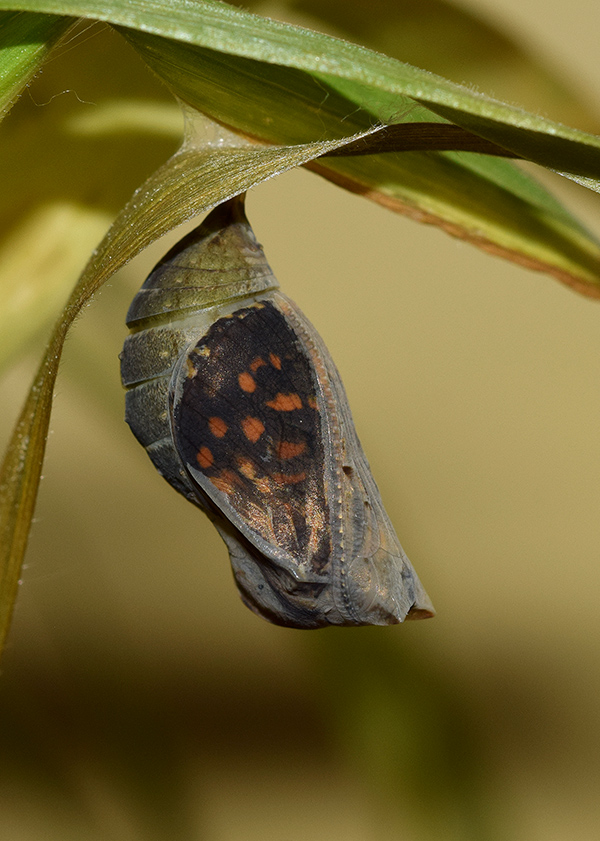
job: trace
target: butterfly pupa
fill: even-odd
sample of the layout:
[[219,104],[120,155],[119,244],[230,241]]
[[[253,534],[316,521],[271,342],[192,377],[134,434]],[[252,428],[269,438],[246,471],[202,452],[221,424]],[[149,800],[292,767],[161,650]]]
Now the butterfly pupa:
[[209,516],[227,545],[237,586],[246,605],[263,618],[280,625],[306,629],[334,625],[385,625],[433,615],[433,608],[392,527],[356,433],[342,381],[322,338],[295,304],[281,290],[245,216],[242,196],[221,204],[157,264],[133,300],[126,319],[130,332],[121,355],[121,373],[126,392],[126,421],[161,475],[177,490]]

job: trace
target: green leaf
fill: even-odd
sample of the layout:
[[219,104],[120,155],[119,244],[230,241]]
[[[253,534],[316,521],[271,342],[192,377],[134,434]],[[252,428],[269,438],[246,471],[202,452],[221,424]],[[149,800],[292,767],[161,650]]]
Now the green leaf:
[[[319,159],[310,168],[339,184],[418,220],[432,223],[487,250],[527,266],[546,271],[585,294],[600,295],[600,249],[597,242],[543,188],[508,161],[475,154],[444,152],[406,152],[341,160]],[[239,132],[273,142],[304,143],[316,136],[336,136],[343,132],[364,130],[378,121],[378,102],[365,94],[364,86],[346,82],[344,96],[321,75],[315,84],[316,75],[140,34],[128,34],[152,68],[168,81],[177,94],[198,109]],[[406,109],[394,117],[395,122],[430,119],[432,114],[405,97],[388,96],[389,109],[392,102]],[[339,78],[335,87],[343,88]]]
[[[49,0],[26,0],[20,8],[85,15],[127,27],[121,31],[178,96],[238,132],[277,144],[310,143],[315,137],[333,138],[376,125],[408,122],[453,123],[514,154],[567,173],[590,188],[600,185],[600,139],[495,101],[416,68],[363,48],[322,34],[265,19],[212,0],[191,4],[159,0],[138,5],[118,0],[57,3]],[[600,294],[600,245],[553,198],[509,162],[467,152],[419,151],[336,161],[320,161],[311,167],[336,183],[422,221],[432,223],[487,250],[532,268],[546,271],[580,291],[596,297]]]
[[72,19],[39,14],[24,15],[18,12],[0,12],[0,119],[8,112],[23,88],[43,63],[52,47],[60,40],[73,23]]
[[[581,89],[567,78],[562,67],[554,67],[552,61],[527,46],[527,32],[517,30],[501,7],[491,13],[484,9],[470,8],[445,0],[373,0],[368,3],[342,0],[283,0],[276,8],[275,18],[306,25],[361,44],[418,67],[424,68],[458,83],[466,83],[483,91],[493,90],[497,97],[592,132],[598,132],[600,116],[583,97]],[[265,5],[261,0],[233,4],[260,14]]]
[[36,500],[45,449],[53,395],[60,357],[68,330],[87,302],[109,277],[148,245],[184,221],[274,175],[303,164],[317,156],[356,139],[356,135],[340,141],[324,141],[295,147],[261,148],[249,144],[241,147],[219,148],[206,145],[199,149],[185,147],[152,176],[136,193],[112,226],[86,267],[55,327],[9,445],[0,473],[0,650],[6,638],[19,581],[20,571]]
[[[459,125],[476,124],[481,135],[499,143],[516,154],[563,171],[600,179],[600,138],[559,124],[482,95],[430,73],[359,46],[320,33],[253,15],[216,0],[200,0],[193,4],[168,0],[145,0],[140,4],[117,0],[21,0],[0,0],[0,7],[52,13],[64,13],[101,20],[142,32],[158,35],[224,53],[311,72],[318,78],[324,78],[340,91],[351,92],[356,100],[376,96],[376,108],[369,108],[383,122],[394,122],[393,117],[398,111],[400,97],[409,97],[435,111],[447,111]],[[537,160],[535,138],[544,135],[541,159]]]

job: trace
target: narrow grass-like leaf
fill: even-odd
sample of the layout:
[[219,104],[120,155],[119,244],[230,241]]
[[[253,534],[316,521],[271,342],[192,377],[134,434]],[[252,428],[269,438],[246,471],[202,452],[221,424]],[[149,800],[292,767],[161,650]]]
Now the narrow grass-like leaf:
[[29,395],[13,434],[0,474],[0,650],[6,638],[18,586],[20,571],[36,500],[46,443],[54,387],[63,345],[70,326],[90,298],[110,276],[149,244],[186,220],[270,177],[306,162],[338,145],[356,140],[355,136],[340,141],[320,142],[293,147],[192,148],[184,149],[160,169],[139,189],[111,228],[86,267],[54,329]]
[[[413,67],[358,46],[321,34],[258,17],[213,0],[199,0],[194,4],[149,0],[142,5],[118,0],[22,0],[21,8],[67,11],[106,20],[128,28],[122,30],[146,60],[179,97],[237,131],[275,144],[299,144],[317,137],[333,138],[378,124],[448,121],[511,152],[575,177],[587,187],[600,185],[600,139],[495,101]],[[430,222],[487,250],[551,274],[586,294],[600,295],[600,246],[588,233],[542,189],[510,164],[481,154],[426,151],[371,156],[360,161],[321,161],[312,168],[339,184],[423,221]]]
[[[319,33],[257,16],[232,7],[217,0],[199,0],[194,3],[169,0],[145,0],[142,4],[116,0],[0,0],[0,9],[7,8],[70,14],[102,20],[146,33],[151,33],[221,52],[307,71],[328,81],[330,85],[359,105],[368,103],[369,97],[378,99],[376,115],[383,123],[393,122],[392,117],[398,110],[398,96],[406,96],[445,116],[450,113],[452,121],[469,129],[477,126],[477,132],[517,154],[558,170],[600,180],[600,138],[559,124],[482,95],[430,73],[354,44]],[[540,139],[539,154],[536,139]]]
[[23,14],[13,11],[0,12],[0,120],[8,112],[23,88],[43,63],[52,47],[61,39],[73,23],[72,19],[41,14]]
[[[285,0],[274,16],[282,20],[305,15],[309,26],[363,45],[405,62],[482,91],[493,90],[496,96],[536,112],[595,133],[600,129],[600,113],[583,97],[581,88],[540,51],[528,48],[528,33],[516,28],[501,6],[497,12],[445,0],[371,0],[367,3],[342,0]],[[265,4],[260,0],[232,4],[259,13]]]
[[[596,297],[600,296],[600,245],[550,194],[510,162],[480,154],[429,151],[365,156],[352,159],[319,159],[309,167],[334,182],[421,221],[431,223],[482,248],[533,269],[544,270],[580,292]],[[349,130],[359,132],[377,123],[382,108],[380,92],[372,91],[369,99],[361,85],[346,83],[345,94],[330,86],[325,77],[300,71],[137,33],[126,32],[151,67],[187,102],[238,132],[274,142],[301,143],[314,136],[334,137]],[[397,96],[387,98],[388,111],[394,101],[401,111],[389,119],[399,137],[405,120],[409,132],[415,122],[428,121],[433,131],[439,118],[407,97]],[[453,126],[443,121],[438,125],[442,134]],[[374,133],[364,140],[368,144],[379,136]],[[431,145],[435,150],[437,139],[432,134]]]

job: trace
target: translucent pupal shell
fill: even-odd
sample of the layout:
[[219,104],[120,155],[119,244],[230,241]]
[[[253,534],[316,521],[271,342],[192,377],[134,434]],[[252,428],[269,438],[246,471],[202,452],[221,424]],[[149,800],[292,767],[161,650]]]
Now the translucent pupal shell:
[[123,347],[121,372],[126,394],[126,420],[161,474],[176,489],[209,515],[228,547],[235,580],[245,603],[256,613],[277,624],[300,628],[346,625],[389,624],[433,615],[433,608],[394,532],[357,436],[340,376],[320,336],[295,304],[282,293],[244,214],[241,198],[222,204],[194,231],[174,247],[153,270],[130,307],[127,322],[132,332]]

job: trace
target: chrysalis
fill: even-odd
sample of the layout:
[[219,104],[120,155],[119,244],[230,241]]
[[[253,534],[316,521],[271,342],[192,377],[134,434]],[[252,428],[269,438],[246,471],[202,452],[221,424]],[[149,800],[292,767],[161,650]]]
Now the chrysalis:
[[228,547],[236,583],[246,606],[270,622],[294,628],[315,628],[330,625],[384,625],[434,615],[432,606],[396,536],[355,431],[345,392],[336,368],[320,336],[295,304],[283,295],[244,214],[243,198],[238,197],[216,208],[197,229],[183,239],[157,264],[132,302],[126,321],[131,331],[121,355],[121,374],[126,393],[126,420],[163,478],[210,517]]

